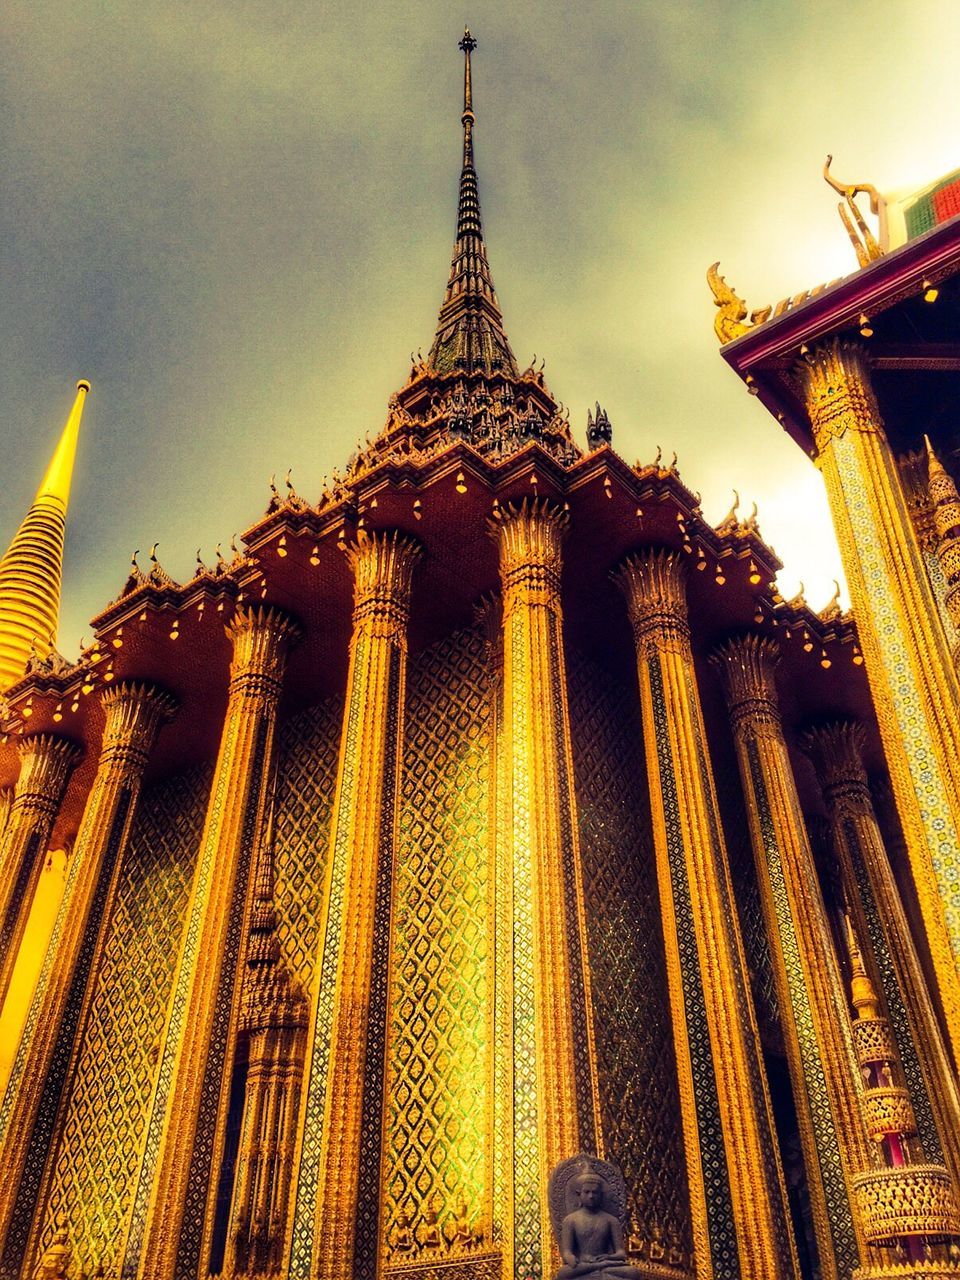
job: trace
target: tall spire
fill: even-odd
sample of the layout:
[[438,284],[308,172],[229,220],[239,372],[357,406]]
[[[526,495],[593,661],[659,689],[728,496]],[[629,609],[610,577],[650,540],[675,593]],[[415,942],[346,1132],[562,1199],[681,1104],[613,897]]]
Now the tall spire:
[[58,625],[66,515],[83,406],[91,384],[82,379],[77,384],[76,398],[56,449],[29,511],[0,563],[0,692],[24,675],[31,652],[42,658],[53,652]]
[[472,96],[471,55],[477,45],[468,28],[458,46],[464,53],[464,102],[461,120],[463,131],[463,154],[458,207],[457,229],[450,274],[429,361],[438,374],[457,371],[491,373],[501,370],[516,377],[518,371],[503,325],[503,319],[491,277],[483,238],[477,180],[473,151],[473,131],[475,124]]

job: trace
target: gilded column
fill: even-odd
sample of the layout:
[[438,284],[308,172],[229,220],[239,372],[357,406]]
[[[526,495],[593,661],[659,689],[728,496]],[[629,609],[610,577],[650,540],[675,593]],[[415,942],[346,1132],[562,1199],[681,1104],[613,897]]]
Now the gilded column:
[[512,973],[497,976],[512,986],[512,1059],[507,1068],[512,1077],[513,1149],[506,1152],[504,1240],[507,1274],[525,1278],[550,1272],[552,1234],[546,1207],[546,1181],[555,1164],[581,1150],[595,1150],[600,1137],[597,1108],[577,819],[573,786],[560,590],[563,538],[568,517],[547,503],[535,500],[505,509],[493,528],[499,547],[503,618],[503,711],[500,815],[512,922]]
[[5,1171],[0,1190],[0,1275],[15,1274],[22,1262],[33,1263],[33,1217],[43,1198],[44,1175],[55,1145],[57,1115],[76,1039],[82,1029],[103,940],[110,925],[117,879],[146,763],[162,723],[173,713],[175,705],[170,696],[146,684],[122,683],[107,690],[102,697],[105,720],[99,760],[69,864],[68,881],[51,944],[44,963],[0,1115],[0,1166]]
[[51,831],[72,770],[81,753],[78,745],[54,735],[40,734],[22,738],[17,744],[21,765],[0,843],[0,1006],[5,998],[21,939],[43,864]]
[[864,1234],[871,1248],[871,1264],[859,1272],[863,1280],[898,1280],[906,1275],[960,1277],[960,1208],[956,1187],[947,1170],[917,1149],[917,1127],[909,1089],[902,1074],[895,1038],[879,1009],[879,1000],[862,961],[856,934],[846,919],[851,967],[851,996],[856,1015],[852,1028],[865,1085],[862,1096],[865,1124],[883,1159],[879,1166],[855,1176],[854,1189]]
[[796,1275],[797,1265],[745,965],[691,651],[683,568],[678,556],[663,549],[631,556],[614,575],[626,598],[635,640],[669,990],[682,1111],[697,1277],[788,1277]]
[[145,1280],[172,1280],[205,1272],[212,1228],[209,1192],[217,1177],[217,1159],[223,1143],[229,1064],[239,1018],[241,946],[250,905],[252,874],[264,828],[264,817],[274,760],[276,719],[288,648],[300,633],[296,625],[276,608],[238,609],[228,628],[233,647],[227,706],[161,1056],[158,1079],[122,1272],[123,1277],[141,1276]]
[[[278,934],[278,915],[274,897],[274,856],[272,827],[259,852],[246,953],[240,1024],[245,1043],[247,1068],[227,1249],[226,1275],[258,1277],[281,1273],[296,1133],[308,1020],[308,996],[284,959]],[[220,1271],[215,1262],[210,1272]]]
[[335,1280],[376,1275],[380,1245],[381,1170],[393,863],[397,827],[407,659],[407,631],[413,573],[421,552],[417,543],[398,533],[361,533],[347,552],[354,572],[354,609],[345,713],[331,835],[330,877],[314,1031],[304,1155],[301,1160],[297,1216],[313,1218],[313,1267],[305,1266],[295,1222],[292,1274]]
[[956,1077],[924,977],[875,814],[861,755],[864,734],[857,724],[841,723],[812,730],[802,742],[817,771],[831,823],[834,849],[839,862],[847,904],[865,955],[871,960],[898,1044],[901,1063],[912,1095],[920,1138],[928,1159],[942,1159],[960,1187],[960,1105]]
[[860,1076],[850,1034],[846,999],[782,727],[775,681],[778,648],[773,641],[749,634],[728,642],[713,656],[724,686],[748,810],[750,829],[807,1174],[821,1270],[824,1277],[849,1276],[862,1260],[862,1239],[855,1226],[848,1180],[874,1163],[863,1122],[858,1087]]
[[883,429],[864,351],[854,342],[834,340],[807,354],[802,366],[809,413],[855,611],[870,684],[942,1000],[951,1031],[955,1063],[960,1055],[960,688],[899,475]]
[[504,752],[503,623],[502,601],[499,594],[491,594],[478,604],[475,616],[483,630],[489,701],[488,891],[488,919],[492,942],[490,950],[490,1056],[489,1101],[490,1132],[488,1146],[491,1161],[488,1182],[487,1212],[491,1243],[502,1250],[506,1238],[512,1238],[512,1208],[507,1205],[505,1187],[514,1180],[506,1178],[513,1153],[513,1003],[512,999],[513,943],[512,882],[504,838],[507,827],[504,811],[508,788],[508,762]]

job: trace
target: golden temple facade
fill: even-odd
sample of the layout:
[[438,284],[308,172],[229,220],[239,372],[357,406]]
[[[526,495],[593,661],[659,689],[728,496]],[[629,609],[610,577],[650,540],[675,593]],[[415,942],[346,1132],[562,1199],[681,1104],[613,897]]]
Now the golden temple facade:
[[[453,259],[433,344],[390,400],[385,426],[312,501],[285,483],[231,554],[182,583],[134,558],[119,596],[93,620],[94,640],[73,663],[54,648],[70,478],[86,382],[35,503],[0,564],[0,993],[11,1052],[0,1107],[0,1279],[542,1280],[558,1269],[550,1175],[574,1157],[618,1180],[625,1256],[580,1257],[574,1273],[679,1280],[778,1280],[960,1276],[960,899],[959,498],[951,475],[960,445],[949,409],[960,401],[960,219],[943,221],[900,248],[867,243],[857,275],[753,316],[712,269],[724,356],[824,471],[853,600],[853,612],[783,598],[754,513],[709,524],[673,462],[628,463],[612,449],[612,423],[598,404],[582,447],[539,368],[517,365],[489,270],[474,161],[473,38],[465,32],[461,178]],[[39,945],[49,857],[67,852],[59,909]]]

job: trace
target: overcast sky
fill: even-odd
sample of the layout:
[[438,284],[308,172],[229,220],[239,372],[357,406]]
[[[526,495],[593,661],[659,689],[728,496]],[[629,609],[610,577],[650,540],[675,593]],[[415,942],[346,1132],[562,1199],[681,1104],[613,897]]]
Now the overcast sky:
[[4,442],[0,542],[6,545],[28,506],[69,408],[77,376],[91,379],[69,521],[60,647],[72,657],[89,620],[121,587],[131,549],[160,541],[160,559],[176,577],[189,577],[198,544],[206,553],[263,513],[270,474],[292,468],[297,488],[316,499],[323,474],[347,459],[358,436],[382,427],[388,395],[405,381],[410,350],[429,345],[448,268],[455,218],[462,63],[456,44],[467,20],[480,42],[475,58],[476,153],[491,266],[517,360],[546,356],[546,378],[582,437],[587,408],[598,398],[614,420],[614,444],[630,461],[677,449],[682,475],[715,521],[729,508],[731,488],[759,504],[761,530],[785,561],[784,592],[804,579],[811,603],[823,605],[840,570],[818,473],[721,362],[704,270],[715,259],[752,308],[852,270],[856,263],[819,169],[828,150],[842,181],[873,181],[882,191],[921,184],[958,166],[960,7],[952,0],[718,3],[583,2],[357,3],[278,0],[5,0],[0,12],[4,72],[0,86],[0,392]]

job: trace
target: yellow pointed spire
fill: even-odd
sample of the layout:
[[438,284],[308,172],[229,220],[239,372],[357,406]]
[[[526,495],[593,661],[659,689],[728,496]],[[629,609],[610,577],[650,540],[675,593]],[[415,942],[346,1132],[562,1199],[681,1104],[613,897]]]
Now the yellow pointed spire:
[[29,511],[0,563],[0,692],[22,677],[32,652],[43,658],[51,653],[55,644],[59,613],[66,515],[82,410],[90,384],[82,379],[77,385],[76,398],[56,449]]
[[862,1020],[876,1020],[879,1016],[879,1000],[865,967],[856,934],[849,914],[845,914],[846,937],[851,966],[851,984],[852,1002],[857,1011],[857,1019]]

